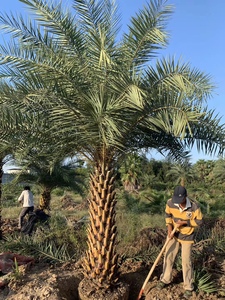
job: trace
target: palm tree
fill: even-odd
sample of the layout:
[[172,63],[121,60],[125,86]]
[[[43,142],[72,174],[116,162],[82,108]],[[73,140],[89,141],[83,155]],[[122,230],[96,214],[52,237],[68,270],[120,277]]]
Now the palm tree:
[[126,159],[122,161],[119,171],[121,175],[121,180],[124,186],[125,191],[127,191],[131,192],[135,190],[137,190],[140,185],[140,182],[142,174],[144,167],[147,163],[147,161],[146,157],[138,155],[139,154],[133,153],[128,155],[127,155]]
[[56,148],[52,145],[48,145],[48,148],[43,151],[43,143],[41,152],[36,143],[36,147],[26,151],[26,155],[19,156],[17,151],[14,163],[22,168],[22,172],[15,178],[15,182],[25,182],[37,185],[41,190],[41,195],[39,205],[40,209],[45,210],[50,210],[51,193],[54,189],[58,187],[62,187],[69,188],[77,192],[83,196],[85,192],[85,185],[84,174],[80,172],[83,164],[83,161],[76,159],[62,159],[62,156],[57,153],[56,152],[54,156],[53,149]]
[[208,160],[200,159],[193,166],[197,176],[199,179],[201,183],[201,184],[205,185],[209,184],[210,178],[212,177],[213,169],[215,165],[215,161],[211,160]]
[[[168,153],[179,158],[186,147],[191,148],[196,142],[198,149],[210,154],[224,151],[224,128],[218,116],[214,116],[214,111],[208,111],[204,104],[211,93],[213,87],[208,76],[186,63],[176,62],[173,58],[160,60],[153,64],[158,51],[167,45],[166,23],[173,9],[161,0],[151,1],[131,19],[127,33],[118,36],[120,19],[115,1],[109,0],[73,0],[71,12],[65,10],[61,4],[49,4],[41,0],[21,0],[34,13],[34,22],[25,22],[24,18],[1,15],[0,20],[3,28],[12,35],[15,41],[0,47],[2,72],[10,81],[5,82],[21,93],[17,98],[20,109],[32,111],[44,116],[47,110],[51,125],[49,129],[54,133],[59,146],[72,147],[92,163],[94,170],[90,177],[90,196],[89,203],[90,223],[88,229],[88,249],[84,260],[85,280],[93,284],[93,290],[113,288],[118,280],[118,256],[116,252],[116,193],[114,184],[118,161],[128,152],[140,149],[148,150],[156,149],[162,153]],[[79,291],[81,300],[82,287]]]
[[189,156],[185,156],[187,157],[181,162],[174,163],[171,167],[166,176],[168,178],[172,178],[175,182],[176,185],[186,186],[187,183],[191,183],[196,176],[193,170],[193,167],[189,160],[190,158]]
[[19,129],[18,124],[21,124],[23,119],[20,112],[16,111],[11,107],[8,107],[3,96],[5,87],[4,84],[0,84],[1,93],[0,100],[0,133],[1,137],[0,140],[0,241],[2,238],[2,187],[3,169],[4,165],[10,160],[12,159],[12,154],[15,150],[18,145],[17,141],[21,136],[20,127]]
[[214,181],[213,183],[218,186],[224,190],[225,184],[225,159],[223,158],[219,158],[215,163],[215,165],[212,171],[213,181]]

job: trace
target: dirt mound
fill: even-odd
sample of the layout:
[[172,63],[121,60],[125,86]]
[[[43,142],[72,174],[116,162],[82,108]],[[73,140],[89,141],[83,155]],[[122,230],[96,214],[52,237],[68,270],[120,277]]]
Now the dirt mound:
[[18,220],[14,219],[3,219],[2,222],[1,226],[3,237],[5,234],[9,234],[12,233],[16,231],[18,231]]
[[[52,267],[48,265],[40,264],[32,266],[29,270],[25,270],[20,278],[13,280],[13,278],[8,286],[1,290],[0,295],[0,300],[48,300],[78,300],[78,286],[83,277],[81,267],[79,263],[68,263]],[[156,287],[161,269],[161,264],[155,270],[152,276],[146,286],[142,299],[149,300],[182,300],[183,290],[181,278],[182,278],[181,273],[174,270],[173,273],[173,283],[166,288],[159,291]],[[136,300],[146,277],[147,277],[149,271],[149,267],[143,265],[139,262],[130,263],[126,262],[121,267],[121,280],[130,285],[129,300]],[[208,295],[201,293],[194,293],[190,300],[209,300],[224,299],[216,295]],[[224,288],[225,278],[224,274],[220,279],[220,283]]]
[[141,230],[139,236],[136,240],[133,245],[135,247],[139,247],[142,249],[147,249],[152,246],[159,246],[163,244],[165,242],[166,238],[166,230],[165,230],[158,228],[143,228],[145,229]]
[[[65,264],[51,265],[37,262],[30,266],[19,266],[19,272],[10,275],[9,284],[0,289],[0,300],[78,300],[78,288],[79,284],[83,278],[82,269],[80,262],[70,262]],[[194,293],[190,300],[220,300],[225,299],[225,258],[217,256],[215,250],[211,248],[210,242],[206,241],[206,244],[199,242],[194,250],[199,252],[199,260],[203,257],[206,261],[203,267],[208,269],[212,277],[212,281],[218,286],[218,293],[208,295],[202,292]],[[162,260],[160,260],[146,286],[142,299],[149,300],[177,300],[183,299],[182,275],[181,271],[173,270],[173,281],[169,286],[164,289],[159,291],[156,287],[162,270]],[[143,284],[153,263],[147,263],[143,261],[135,261],[135,259],[128,258],[121,262],[120,268],[121,274],[121,280],[129,285],[129,296],[128,300],[136,300]],[[160,243],[164,244],[166,231],[158,229],[146,228],[141,231],[139,237],[133,245],[135,249],[139,246],[148,248],[149,252],[156,244],[160,247]],[[3,232],[12,232],[17,229],[17,221],[10,220],[4,220],[3,225]],[[224,221],[214,223],[213,230],[223,230]]]
[[64,195],[61,199],[62,208],[66,210],[86,210],[88,207],[88,202],[84,200],[83,201],[82,203],[78,203],[74,201],[73,197],[72,197],[69,195]]
[[[78,285],[82,278],[82,274],[78,265],[74,264],[64,264],[60,266],[54,267],[50,267],[49,265],[39,264],[32,267],[28,270],[18,279],[14,280],[12,279],[9,284],[7,288],[4,288],[8,290],[8,294],[4,299],[3,294],[0,299],[19,300],[29,299],[38,300],[61,300],[63,299],[74,300],[78,299],[77,291],[78,289]],[[5,292],[2,290],[2,294]]]

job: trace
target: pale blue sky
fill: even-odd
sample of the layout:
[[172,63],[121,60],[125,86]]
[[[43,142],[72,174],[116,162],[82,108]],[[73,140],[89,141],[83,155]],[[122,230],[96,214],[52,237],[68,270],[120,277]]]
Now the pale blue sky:
[[[171,36],[168,47],[159,54],[166,57],[175,55],[176,59],[181,57],[184,62],[190,62],[192,66],[197,68],[211,75],[216,87],[213,97],[208,103],[209,108],[214,109],[222,118],[222,122],[225,122],[225,102],[224,98],[225,92],[225,7],[225,0],[168,0],[166,3],[174,5],[174,12],[168,24],[168,29]],[[129,22],[130,17],[136,13],[148,1],[142,0],[117,0],[122,17],[122,30],[126,30],[126,26]],[[11,12],[16,13],[24,11],[25,5],[17,0],[11,0],[5,1],[1,0],[0,12]],[[193,150],[192,152],[193,162],[199,159],[209,159],[213,158],[204,155]],[[66,5],[72,0],[61,0]],[[157,156],[155,158],[161,158]]]

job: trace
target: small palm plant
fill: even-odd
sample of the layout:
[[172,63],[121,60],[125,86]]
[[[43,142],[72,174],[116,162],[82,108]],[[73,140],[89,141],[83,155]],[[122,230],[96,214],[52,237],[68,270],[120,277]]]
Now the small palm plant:
[[207,294],[213,293],[217,292],[218,289],[215,283],[211,278],[211,275],[205,271],[201,269],[194,270],[194,283],[196,287],[196,291],[198,292],[201,291]]

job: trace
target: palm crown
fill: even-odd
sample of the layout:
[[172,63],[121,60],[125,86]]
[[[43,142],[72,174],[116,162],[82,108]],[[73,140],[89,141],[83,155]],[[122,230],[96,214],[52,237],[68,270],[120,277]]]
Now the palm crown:
[[[11,33],[15,40],[6,47],[1,47],[2,56],[1,62],[4,66],[1,71],[2,76],[11,78],[11,83],[23,93],[18,97],[23,99],[24,105],[27,111],[29,106],[34,110],[34,103],[40,114],[40,107],[47,106],[51,112],[58,132],[75,143],[79,141],[80,150],[85,155],[89,154],[92,159],[103,154],[102,150],[110,149],[111,157],[125,148],[137,147],[145,147],[160,148],[172,151],[174,146],[181,146],[177,138],[185,139],[191,143],[193,132],[202,140],[207,131],[205,126],[212,117],[212,113],[205,110],[202,105],[205,98],[210,95],[212,87],[208,76],[194,69],[190,68],[189,64],[176,63],[173,59],[158,61],[155,67],[146,64],[156,56],[156,51],[165,46],[167,37],[165,30],[166,22],[171,13],[171,7],[163,5],[163,1],[153,1],[132,18],[127,32],[118,39],[119,19],[114,1],[72,1],[76,16],[64,11],[60,5],[48,5],[46,1],[34,0],[30,1],[22,0],[35,14],[36,23],[27,22],[20,16],[18,20],[9,16],[1,17],[2,28]],[[201,144],[201,148],[216,145],[218,141],[212,137]],[[219,125],[212,121],[215,130],[219,129]],[[172,142],[163,143],[164,138],[168,139]],[[198,127],[204,128],[203,132]]]

